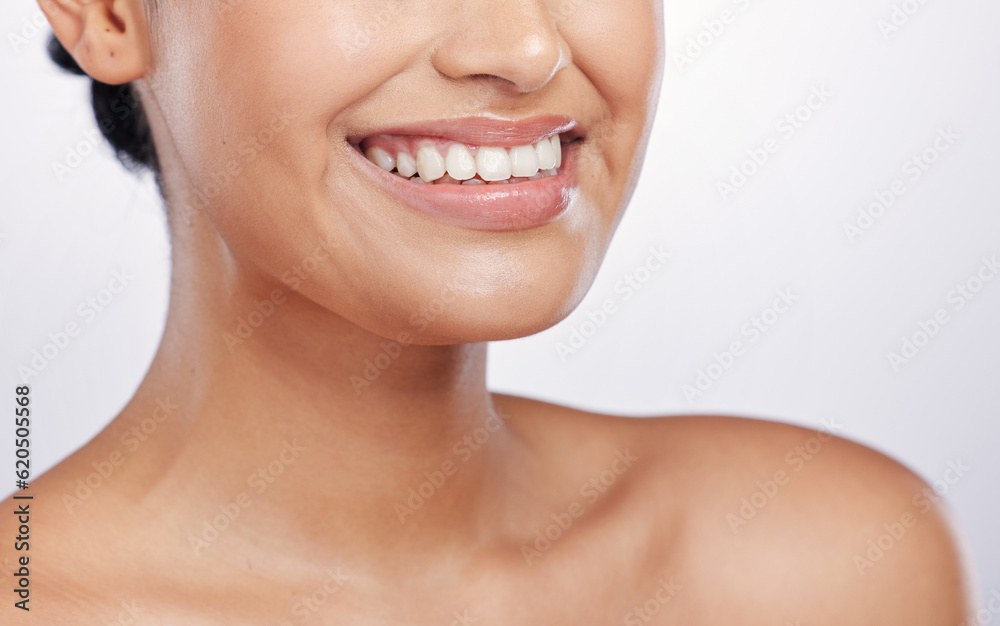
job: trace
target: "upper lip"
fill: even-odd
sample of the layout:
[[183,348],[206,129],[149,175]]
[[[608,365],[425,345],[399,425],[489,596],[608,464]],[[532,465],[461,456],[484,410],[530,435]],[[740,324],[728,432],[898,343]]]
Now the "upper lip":
[[377,135],[406,135],[436,137],[470,145],[483,146],[511,147],[532,144],[555,135],[572,131],[577,134],[580,130],[578,121],[571,117],[563,115],[539,115],[517,119],[507,119],[495,117],[460,117],[418,121],[380,128],[364,134],[352,135],[347,138],[350,143],[357,145],[365,138]]

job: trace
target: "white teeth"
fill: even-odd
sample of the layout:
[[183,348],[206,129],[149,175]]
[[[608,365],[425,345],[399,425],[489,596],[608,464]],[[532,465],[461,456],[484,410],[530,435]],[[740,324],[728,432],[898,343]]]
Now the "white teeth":
[[551,141],[546,139],[535,144],[535,148],[537,156],[539,170],[546,170],[556,167],[556,156]]
[[397,171],[402,177],[411,178],[417,173],[417,167],[416,162],[410,154],[402,152],[397,155]]
[[432,146],[427,145],[419,148],[416,160],[417,170],[421,178],[426,182],[431,182],[443,176],[446,170],[445,161],[436,148]]
[[509,179],[511,175],[511,161],[507,152],[504,148],[496,147],[481,147],[478,151],[475,159],[479,176],[486,181],[497,181]]
[[384,170],[391,172],[396,166],[396,160],[388,151],[376,146],[367,149],[365,153],[367,158]]
[[508,149],[492,146],[472,147],[459,143],[450,143],[445,157],[440,153],[437,145],[425,141],[417,150],[415,158],[405,151],[401,151],[395,156],[382,146],[370,146],[364,150],[365,156],[378,167],[415,182],[422,183],[454,184],[519,183],[544,177],[557,175],[562,162],[562,149],[560,139],[557,135],[531,145],[516,146]]
[[448,174],[453,178],[460,181],[471,179],[477,174],[477,167],[476,162],[471,153],[465,145],[459,144],[452,144],[445,160]]
[[530,177],[535,175],[538,171],[538,160],[536,152],[533,146],[528,145],[511,148],[510,152],[511,172],[513,177]]

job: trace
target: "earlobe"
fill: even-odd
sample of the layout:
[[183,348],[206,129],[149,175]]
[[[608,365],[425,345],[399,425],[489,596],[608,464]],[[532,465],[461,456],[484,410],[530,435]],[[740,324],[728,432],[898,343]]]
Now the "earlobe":
[[141,78],[145,75],[151,55],[150,50],[148,28],[141,0],[39,0],[39,5],[47,17],[57,38],[85,72],[94,79],[110,85],[123,84]]

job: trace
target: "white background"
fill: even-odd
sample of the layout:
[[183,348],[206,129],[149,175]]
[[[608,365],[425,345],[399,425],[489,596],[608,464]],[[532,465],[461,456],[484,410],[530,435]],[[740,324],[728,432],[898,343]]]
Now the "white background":
[[[977,567],[980,594],[1000,588],[999,408],[1000,404],[1000,280],[991,281],[959,311],[948,293],[976,274],[983,256],[1000,255],[1000,216],[996,192],[1000,165],[1000,5],[990,0],[908,0],[917,10],[896,32],[880,33],[879,20],[891,19],[891,0],[770,0],[702,2],[666,1],[667,60],[661,104],[641,182],[593,289],[575,314],[548,332],[491,346],[490,382],[493,389],[537,397],[598,411],[632,415],[716,413],[761,417],[813,426],[830,417],[844,427],[838,432],[902,461],[930,481],[943,478],[951,461],[973,468],[946,491]],[[0,138],[0,397],[12,402],[17,368],[69,321],[83,322],[83,332],[31,382],[35,412],[33,443],[36,476],[90,439],[123,407],[140,382],[158,344],[167,305],[168,249],[162,213],[151,179],[127,175],[104,144],[60,180],[51,167],[95,128],[84,80],[59,72],[43,53],[48,28],[17,44],[38,9],[30,0],[6,0],[0,9]],[[942,307],[950,320],[909,362],[894,371],[887,357]],[[907,189],[863,234],[850,240],[843,228],[897,178]],[[779,147],[739,190],[724,200],[716,186],[771,136]],[[746,349],[704,394],[689,402],[684,388],[736,339]],[[75,312],[79,304],[102,289],[121,268],[136,277],[90,324]],[[627,302],[615,284],[646,262],[650,245],[662,245],[672,256]],[[619,307],[577,352],[563,359],[556,349],[595,311],[609,297]],[[799,298],[755,343],[741,328],[773,303],[777,289],[788,289]],[[904,171],[905,163],[928,148],[942,127],[960,136],[915,183]],[[777,122],[805,103],[812,89],[822,86],[834,95],[790,138],[778,131]],[[676,58],[726,8],[734,18],[688,64]],[[13,459],[13,428],[0,427],[0,459]],[[592,0],[567,0],[570,9]]]

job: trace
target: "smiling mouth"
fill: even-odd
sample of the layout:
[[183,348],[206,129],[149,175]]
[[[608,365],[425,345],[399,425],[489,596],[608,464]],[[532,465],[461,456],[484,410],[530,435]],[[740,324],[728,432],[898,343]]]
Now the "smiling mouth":
[[558,133],[527,144],[509,147],[467,144],[437,137],[383,134],[367,137],[354,145],[368,160],[384,170],[417,184],[485,185],[516,184],[558,175],[563,155],[563,134]]
[[518,120],[478,117],[439,119],[381,128],[346,136],[350,158],[360,164],[359,173],[397,202],[436,220],[475,230],[502,231],[530,229],[550,223],[564,213],[580,194],[577,171],[586,132],[574,118],[554,115],[539,115]]

